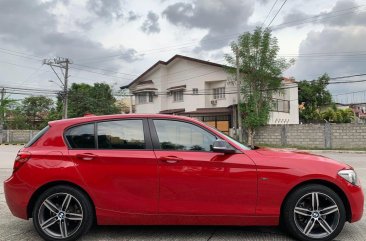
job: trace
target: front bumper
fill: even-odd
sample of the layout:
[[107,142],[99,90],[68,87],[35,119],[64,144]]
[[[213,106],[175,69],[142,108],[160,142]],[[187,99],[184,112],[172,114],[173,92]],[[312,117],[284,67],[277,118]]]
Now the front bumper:
[[346,192],[345,192],[348,199],[351,211],[351,216],[349,221],[352,223],[353,222],[359,221],[362,217],[364,209],[364,194],[361,186],[356,186],[351,184],[347,182],[346,185]]

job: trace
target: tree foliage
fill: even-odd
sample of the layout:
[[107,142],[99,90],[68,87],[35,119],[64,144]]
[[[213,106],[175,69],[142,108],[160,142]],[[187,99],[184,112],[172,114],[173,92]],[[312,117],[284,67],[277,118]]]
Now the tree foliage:
[[13,108],[17,101],[17,100],[12,99],[8,96],[6,96],[1,100],[0,101],[0,124],[4,124],[6,128],[6,117],[10,112],[12,108]]
[[20,108],[20,112],[24,117],[30,129],[40,129],[44,127],[47,123],[49,119],[48,118],[49,113],[51,109],[52,109],[54,104],[53,100],[45,96],[30,96],[22,100]]
[[336,123],[351,123],[354,119],[355,118],[354,113],[351,108],[342,109],[338,109],[334,107],[330,107],[325,111],[320,113],[320,118],[327,121],[327,122]]
[[326,74],[324,74],[317,79],[312,81],[305,81],[307,80],[300,81],[298,85],[299,89],[299,102],[304,107],[300,109],[300,119],[304,122],[311,122],[318,121],[320,116],[319,115],[320,107],[330,105],[332,104],[332,97],[330,93],[326,88],[329,83],[330,77]]
[[[244,98],[240,106],[243,114],[240,118],[247,133],[248,139],[248,145],[254,146],[253,139],[255,134],[255,130],[259,127],[267,124],[272,103],[272,98],[275,93],[280,92],[282,73],[285,69],[289,67],[291,63],[282,58],[278,58],[279,47],[276,38],[272,37],[270,29],[264,29],[257,27],[253,33],[247,32],[240,36],[237,41],[231,44],[233,55],[227,55],[226,59],[232,66],[236,66],[236,60],[235,55],[238,54],[239,60],[239,65],[241,89],[241,93]],[[236,68],[230,68],[228,71],[235,75]]]
[[[83,84],[85,83],[78,84],[74,83],[69,90],[68,97],[68,115],[70,118],[83,116],[88,113],[99,115],[111,114],[120,113],[119,109],[116,105],[116,100],[112,94],[112,91],[109,85],[102,83],[96,83],[93,85]],[[58,103],[55,109],[62,109],[62,99],[58,97]]]

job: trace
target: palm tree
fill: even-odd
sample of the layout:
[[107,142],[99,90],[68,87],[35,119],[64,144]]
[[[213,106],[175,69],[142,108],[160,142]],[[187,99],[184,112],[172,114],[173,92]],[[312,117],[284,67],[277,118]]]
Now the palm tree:
[[352,109],[349,108],[345,109],[340,109],[328,108],[327,110],[321,113],[321,118],[329,122],[336,123],[351,123],[354,119],[355,118]]
[[338,123],[350,123],[355,119],[354,112],[353,113],[352,109],[348,108],[346,109],[338,109],[337,111],[339,116]]

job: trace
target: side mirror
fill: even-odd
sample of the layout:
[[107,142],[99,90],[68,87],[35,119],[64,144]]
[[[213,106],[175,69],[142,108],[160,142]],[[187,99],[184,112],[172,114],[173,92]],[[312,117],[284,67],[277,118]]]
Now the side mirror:
[[216,139],[218,140],[215,140],[212,146],[213,153],[214,152],[225,153],[229,154],[230,153],[234,153],[237,151],[232,147],[226,141],[221,139]]

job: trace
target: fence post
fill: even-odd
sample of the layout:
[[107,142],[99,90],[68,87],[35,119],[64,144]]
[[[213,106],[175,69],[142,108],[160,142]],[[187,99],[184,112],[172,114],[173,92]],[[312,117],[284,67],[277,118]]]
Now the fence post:
[[6,130],[6,142],[9,143],[10,143],[10,130]]
[[286,125],[282,125],[281,130],[281,134],[280,132],[281,136],[281,144],[282,146],[286,146],[287,144],[287,127]]
[[325,148],[330,149],[332,148],[332,139],[331,141],[332,131],[331,125],[328,121],[326,124],[325,122],[324,128],[324,132],[325,144]]

